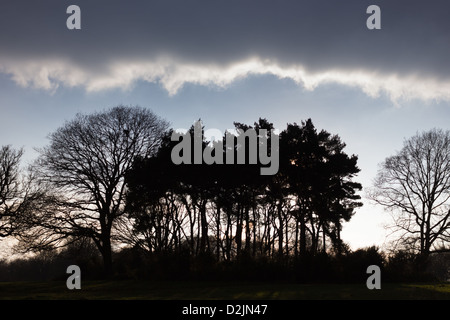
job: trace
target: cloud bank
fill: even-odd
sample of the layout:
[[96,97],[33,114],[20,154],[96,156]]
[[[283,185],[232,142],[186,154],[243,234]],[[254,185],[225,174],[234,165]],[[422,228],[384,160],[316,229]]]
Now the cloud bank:
[[208,86],[225,87],[234,81],[250,76],[267,74],[290,79],[307,90],[313,90],[323,84],[332,83],[359,88],[372,98],[384,93],[394,102],[411,99],[450,101],[450,24],[446,13],[450,7],[447,1],[377,1],[381,9],[381,30],[368,30],[366,26],[367,8],[372,3],[364,0],[332,1],[315,0],[303,1],[232,1],[174,1],[77,1],[81,9],[82,30],[68,30],[65,23],[68,16],[65,11],[70,2],[48,0],[31,4],[21,1],[5,1],[0,9],[0,39],[2,46],[0,53],[0,72],[9,75],[18,85],[46,90],[52,93],[62,87],[80,87],[89,92],[117,89],[130,90],[137,81],[158,83],[171,95],[177,94],[186,83]]
[[95,92],[114,89],[131,90],[137,81],[142,81],[159,84],[171,95],[176,95],[186,83],[225,88],[236,80],[243,79],[249,76],[272,75],[282,79],[290,79],[307,90],[313,90],[320,85],[331,83],[359,88],[369,96],[375,98],[385,93],[394,103],[412,99],[450,101],[450,81],[439,81],[432,77],[424,78],[419,75],[400,76],[394,73],[380,73],[363,69],[350,70],[337,68],[316,72],[310,72],[303,65],[281,66],[274,62],[254,57],[225,66],[210,64],[209,65],[179,62],[165,58],[157,59],[153,61],[117,61],[106,66],[103,72],[94,72],[75,65],[67,61],[26,61],[3,63],[1,71],[9,75],[19,86],[41,89],[55,92],[59,86],[72,87],[82,87],[88,92]]

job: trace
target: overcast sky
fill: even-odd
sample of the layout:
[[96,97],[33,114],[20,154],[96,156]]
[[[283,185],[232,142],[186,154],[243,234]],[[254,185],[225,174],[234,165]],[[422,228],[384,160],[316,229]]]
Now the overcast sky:
[[[369,188],[380,162],[400,149],[404,140],[417,132],[437,127],[449,130],[450,110],[450,3],[444,0],[420,1],[407,0],[385,1],[348,0],[344,1],[321,0],[299,1],[234,0],[88,1],[34,1],[2,0],[0,6],[0,145],[10,144],[26,149],[25,161],[33,161],[35,154],[32,148],[47,145],[46,136],[79,112],[88,113],[121,104],[146,106],[170,122],[174,128],[187,128],[198,118],[203,119],[205,128],[216,128],[223,131],[233,127],[233,120],[250,124],[264,116],[282,131],[288,123],[298,122],[311,118],[316,127],[339,135],[347,145],[346,153],[358,155],[361,172],[356,180]],[[355,248],[375,244],[382,247],[386,234],[382,226],[389,216],[381,210],[365,201],[365,205],[344,228],[343,238]],[[366,7],[376,3],[381,9],[381,30],[368,30]],[[68,30],[66,8],[74,3],[81,8],[81,30]]]

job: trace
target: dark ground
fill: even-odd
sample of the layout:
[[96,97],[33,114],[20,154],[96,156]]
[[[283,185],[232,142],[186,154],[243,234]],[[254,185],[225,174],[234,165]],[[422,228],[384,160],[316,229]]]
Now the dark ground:
[[82,281],[80,290],[68,290],[65,281],[37,282],[0,282],[0,299],[5,300],[143,300],[278,300],[303,300],[307,299],[318,300],[324,299],[329,300],[371,300],[375,299],[388,300],[450,300],[450,283],[426,283],[414,284],[386,283],[382,285],[380,290],[368,290],[365,284],[308,284],[266,283],[198,282],[166,282],[128,281]]

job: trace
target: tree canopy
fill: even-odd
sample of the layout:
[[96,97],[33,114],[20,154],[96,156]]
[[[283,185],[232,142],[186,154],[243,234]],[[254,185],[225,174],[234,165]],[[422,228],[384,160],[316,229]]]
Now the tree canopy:
[[[228,132],[212,141],[206,140],[201,122],[197,122],[184,134],[175,134],[166,121],[144,108],[119,106],[91,114],[79,114],[49,135],[49,145],[39,150],[39,156],[26,175],[21,174],[19,166],[23,152],[6,145],[0,149],[0,237],[15,236],[24,251],[51,250],[57,248],[77,248],[81,243],[96,248],[102,261],[105,275],[112,275],[114,246],[131,249],[157,259],[168,255],[172,257],[190,257],[200,264],[188,267],[198,269],[212,261],[226,265],[251,261],[269,261],[298,272],[301,278],[306,269],[321,264],[308,264],[309,259],[320,259],[331,255],[344,265],[347,257],[356,257],[341,238],[342,225],[351,220],[361,202],[362,185],[354,180],[360,170],[357,165],[358,156],[345,153],[346,145],[339,136],[316,128],[311,119],[296,123],[290,123],[281,131],[276,130],[271,122],[261,118],[251,125],[235,122],[234,134]],[[450,217],[450,132],[434,129],[406,140],[401,151],[385,160],[381,166],[370,197],[393,212],[395,231],[399,231],[398,243],[425,256],[437,250],[448,250]],[[370,257],[381,258],[376,248],[372,248]]]
[[[348,156],[343,150],[345,146],[338,136],[323,131],[317,132],[310,119],[300,125],[290,124],[280,135],[279,157],[280,169],[276,175],[259,175],[262,163],[225,165],[221,164],[173,164],[169,157],[174,144],[167,136],[159,151],[154,157],[138,158],[126,178],[129,189],[127,196],[130,213],[135,223],[132,236],[129,240],[135,245],[141,246],[150,252],[179,250],[187,248],[192,254],[209,253],[220,259],[229,260],[242,255],[280,257],[330,250],[342,251],[340,233],[343,221],[349,221],[355,209],[361,205],[357,192],[362,186],[351,179],[359,172],[356,156]],[[251,128],[273,130],[273,125],[265,119],[261,119],[252,126],[235,122],[235,128],[245,130]],[[212,147],[210,141],[203,141],[203,149]],[[220,146],[226,149],[225,137]],[[194,132],[192,127],[189,135]],[[236,143],[235,148],[241,147]]]
[[392,212],[394,232],[401,233],[396,242],[404,247],[410,248],[425,255],[438,249],[448,249],[447,245],[450,240],[450,131],[434,129],[416,135],[404,141],[404,146],[398,153],[385,159],[378,172],[371,195],[372,199]]
[[112,250],[111,244],[114,228],[124,214],[126,186],[124,182],[125,175],[132,165],[136,157],[149,157],[157,153],[163,134],[169,125],[146,108],[118,106],[108,110],[87,115],[77,114],[75,119],[67,122],[49,136],[50,144],[39,151],[40,155],[33,168],[39,182],[45,190],[45,197],[40,198],[40,204],[28,218],[30,229],[21,237],[27,246],[36,249],[65,245],[71,240],[86,237],[93,240],[102,254],[106,273],[110,273],[112,262],[111,254]]
[[[183,136],[190,144],[181,149],[174,148],[180,141],[173,141],[173,130],[168,128],[168,123],[144,108],[119,106],[104,111],[86,115],[79,114],[49,135],[50,144],[39,150],[40,155],[31,168],[34,194],[31,209],[23,212],[20,220],[24,227],[18,238],[22,247],[28,250],[54,249],[89,239],[97,248],[102,258],[106,275],[111,274],[113,245],[126,245],[143,250],[149,254],[162,253],[188,254],[195,257],[214,257],[216,261],[233,261],[261,257],[281,261],[333,251],[338,255],[347,249],[340,236],[343,223],[349,221],[361,203],[358,192],[363,187],[353,180],[359,171],[356,156],[344,153],[345,145],[338,136],[315,128],[311,120],[289,125],[277,135],[272,123],[261,118],[252,125],[235,122],[236,136],[226,132],[221,140],[205,141],[203,127],[193,127]],[[21,153],[11,153],[15,167]],[[178,152],[182,163],[173,159],[174,150]]]

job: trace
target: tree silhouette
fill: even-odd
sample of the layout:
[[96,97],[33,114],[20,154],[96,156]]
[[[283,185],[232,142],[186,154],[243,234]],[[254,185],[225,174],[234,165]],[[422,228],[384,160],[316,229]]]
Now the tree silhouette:
[[[357,191],[361,189],[361,185],[351,180],[359,171],[356,165],[357,157],[344,154],[345,145],[338,136],[333,136],[325,131],[317,132],[310,119],[300,126],[296,124],[290,125],[280,134],[280,171],[275,175],[261,175],[259,170],[263,163],[249,164],[250,144],[240,145],[244,140],[233,137],[234,164],[225,164],[229,145],[224,141],[228,138],[226,133],[222,141],[211,142],[202,140],[202,152],[223,148],[223,164],[194,163],[194,149],[190,150],[191,164],[174,164],[170,157],[174,142],[167,137],[156,155],[146,159],[138,158],[127,176],[129,188],[127,200],[136,223],[131,233],[134,243],[144,247],[150,252],[158,252],[159,225],[171,226],[164,245],[167,251],[178,250],[182,243],[188,244],[192,255],[214,254],[216,258],[228,261],[242,257],[268,256],[283,259],[290,256],[309,253],[316,254],[319,250],[319,243],[326,251],[326,239],[330,239],[332,247],[339,253],[342,248],[340,233],[343,221],[348,221],[354,213],[354,209],[361,205]],[[250,129],[259,129],[273,130],[273,125],[265,119],[260,119],[251,126],[236,122],[235,126],[241,134]],[[237,152],[238,148],[245,148],[246,164],[237,164]],[[193,127],[185,134],[193,137]],[[164,210],[160,203],[171,203]]]
[[94,241],[102,256],[106,275],[112,275],[112,242],[114,229],[123,217],[126,187],[124,181],[125,176],[136,156],[147,157],[157,152],[162,136],[168,124],[148,110],[140,107],[132,107],[118,106],[102,112],[85,115],[79,114],[50,135],[50,145],[38,151],[40,155],[34,166],[35,171],[40,183],[45,185],[49,188],[40,211],[37,207],[29,219],[30,226],[28,236],[24,236],[22,240],[28,242],[28,246],[35,249],[65,245],[69,239],[76,239],[80,237],[88,237]]
[[434,129],[414,136],[404,141],[403,147],[396,155],[386,158],[378,172],[373,188],[369,194],[372,199],[392,212],[394,220],[393,230],[400,232],[399,243],[419,252],[425,257],[438,246],[445,248],[450,239],[450,131]]
[[20,160],[23,154],[23,150],[14,150],[10,145],[4,146],[0,149],[0,237],[5,237],[11,235],[15,229],[15,225],[14,221],[17,217],[20,210],[22,210],[24,205],[21,199],[23,195],[20,183],[19,170]]
[[296,208],[293,212],[295,220],[295,253],[305,254],[307,250],[307,242],[308,236],[311,244],[309,249],[313,254],[318,250],[321,231],[323,233],[322,244],[325,252],[326,236],[330,237],[336,249],[340,253],[341,239],[340,241],[341,220],[349,221],[355,209],[363,204],[357,201],[361,197],[355,193],[362,188],[360,184],[352,182],[352,178],[360,171],[356,165],[357,159],[354,155],[350,157],[343,152],[344,145],[338,136],[332,136],[326,131],[317,132],[311,120],[309,119],[301,125],[291,124],[282,132],[280,146],[281,170],[287,178],[289,193],[295,196]]

